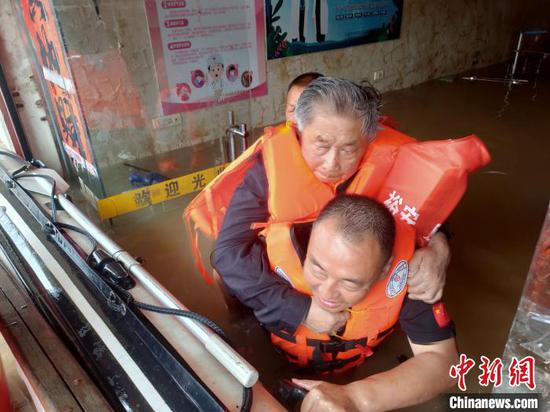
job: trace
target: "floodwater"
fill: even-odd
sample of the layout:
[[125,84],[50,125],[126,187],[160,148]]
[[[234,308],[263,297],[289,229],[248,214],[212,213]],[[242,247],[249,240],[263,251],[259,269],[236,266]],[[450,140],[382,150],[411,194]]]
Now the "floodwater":
[[[443,299],[456,324],[460,351],[479,361],[479,356],[484,355],[492,359],[501,356],[520,297],[536,242],[548,205],[550,190],[550,81],[542,77],[520,85],[462,80],[459,75],[384,94],[383,113],[394,117],[402,131],[422,140],[456,138],[475,133],[486,143],[494,159],[491,164],[471,177],[467,193],[450,219],[452,258]],[[247,310],[228,310],[217,286],[207,286],[194,266],[182,218],[183,209],[193,196],[186,197],[114,219],[114,224],[108,230],[113,238],[131,253],[144,258],[146,267],[168,289],[189,308],[211,318],[225,329],[237,348],[260,372],[260,378],[269,390],[280,378],[298,375],[282,357],[273,351],[267,335]],[[338,377],[338,381],[353,380],[397,365],[402,355],[410,356],[406,337],[399,331],[389,337],[363,367],[359,368],[346,378]],[[197,149],[181,153],[178,162],[194,161],[198,156],[213,157],[208,151]],[[476,373],[471,372],[467,381],[469,392],[487,392],[491,388],[479,387]],[[502,76],[506,67],[499,66],[466,74]],[[440,399],[409,410],[440,410]],[[208,257],[210,245],[203,244],[204,255]]]

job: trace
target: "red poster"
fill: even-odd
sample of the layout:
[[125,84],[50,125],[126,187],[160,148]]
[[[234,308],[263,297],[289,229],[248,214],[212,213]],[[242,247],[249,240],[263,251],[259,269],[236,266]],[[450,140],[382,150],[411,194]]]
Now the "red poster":
[[49,0],[21,0],[21,6],[23,17],[44,76],[55,115],[55,120],[61,135],[65,151],[80,175],[84,172],[96,177],[98,176],[81,110],[77,98],[76,91],[57,24],[55,13]]

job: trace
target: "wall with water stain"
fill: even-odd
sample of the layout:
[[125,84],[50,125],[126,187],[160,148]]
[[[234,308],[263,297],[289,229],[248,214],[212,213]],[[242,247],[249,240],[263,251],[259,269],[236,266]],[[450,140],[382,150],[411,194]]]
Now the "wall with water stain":
[[55,0],[54,4],[65,38],[76,83],[97,159],[101,166],[119,163],[126,159],[141,158],[193,145],[205,141],[219,138],[227,125],[227,110],[233,110],[239,122],[245,122],[253,129],[282,121],[284,117],[284,103],[287,84],[295,76],[306,71],[319,71],[328,75],[344,77],[357,81],[367,79],[371,81],[375,70],[384,70],[384,78],[374,84],[383,92],[408,87],[433,78],[499,62],[511,57],[519,30],[540,25],[537,20],[542,13],[544,1],[444,0],[405,0],[401,37],[397,40],[268,61],[268,95],[258,98],[177,115],[177,125],[153,128],[153,119],[160,116],[158,89],[144,8],[142,0],[97,0],[93,1]]

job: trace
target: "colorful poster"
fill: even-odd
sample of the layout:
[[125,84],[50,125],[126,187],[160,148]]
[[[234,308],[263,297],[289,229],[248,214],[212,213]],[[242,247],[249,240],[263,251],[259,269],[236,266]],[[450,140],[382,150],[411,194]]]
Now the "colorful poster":
[[98,172],[92,154],[91,146],[68,63],[53,8],[49,0],[22,0],[20,4],[23,18],[33,46],[47,86],[45,92],[50,99],[55,118],[56,125],[60,135],[65,152],[79,175],[87,181],[95,181],[92,187],[97,187]]
[[375,42],[395,39],[399,38],[403,6],[403,0],[266,0],[267,57],[271,59],[346,47]]
[[267,94],[265,51],[265,33],[263,0],[145,0],[145,4],[159,87],[163,115],[168,115]]

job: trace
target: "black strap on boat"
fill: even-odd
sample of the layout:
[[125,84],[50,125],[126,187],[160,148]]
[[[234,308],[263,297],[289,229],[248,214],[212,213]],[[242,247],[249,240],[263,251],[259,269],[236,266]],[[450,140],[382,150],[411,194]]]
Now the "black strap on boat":
[[253,402],[253,392],[252,388],[247,387],[243,387],[243,392],[242,403],[240,411],[243,412],[250,412]]
[[163,307],[149,304],[135,300],[133,296],[127,290],[112,282],[111,285],[118,293],[128,305],[134,305],[140,309],[158,313],[184,317],[192,319],[206,325],[226,341],[228,343],[228,339],[222,328],[206,317],[197,313],[180,309]]

